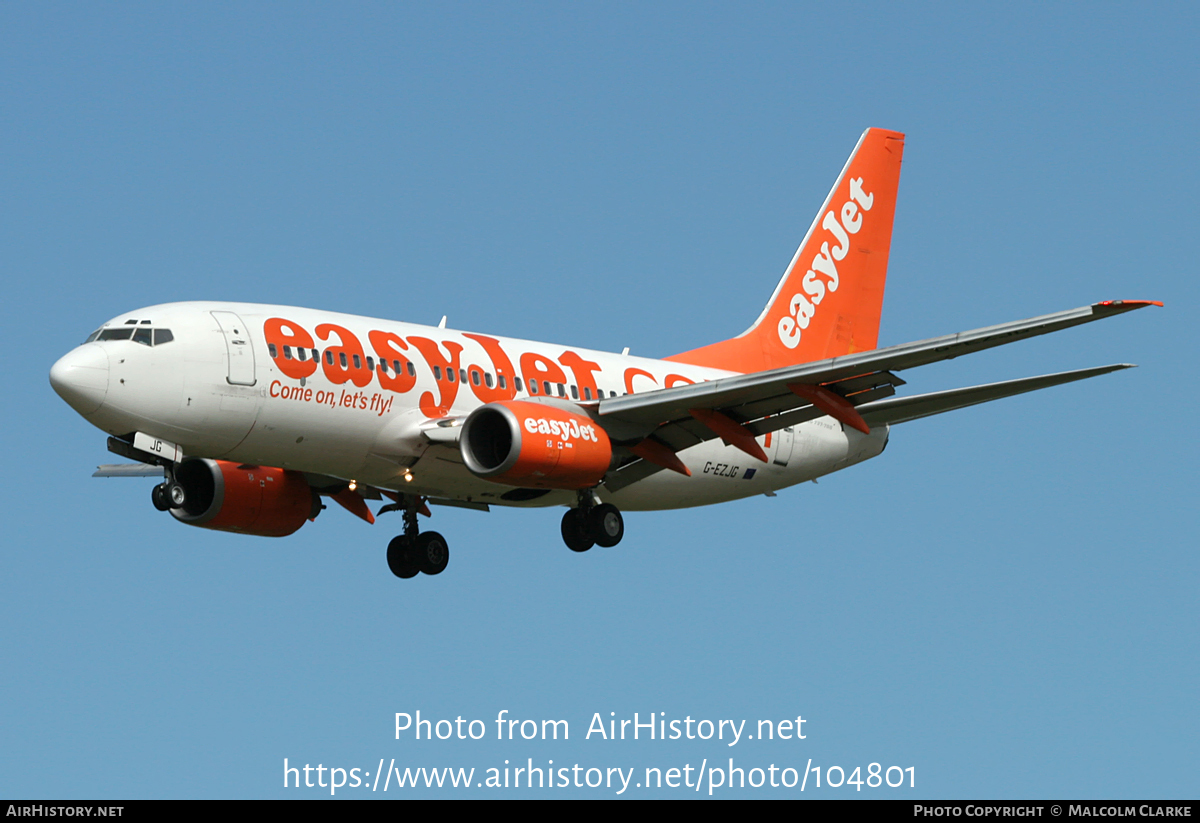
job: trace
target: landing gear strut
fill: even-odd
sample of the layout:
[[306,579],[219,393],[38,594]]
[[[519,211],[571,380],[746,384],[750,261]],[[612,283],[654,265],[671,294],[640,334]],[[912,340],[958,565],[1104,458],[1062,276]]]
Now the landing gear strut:
[[564,513],[561,526],[562,537],[568,548],[576,552],[585,552],[595,545],[606,547],[616,546],[622,539],[624,530],[622,514],[613,504],[599,503],[590,491],[579,493],[579,506]]
[[417,518],[419,498],[413,497],[406,500],[404,512],[404,533],[394,538],[388,545],[387,554],[388,565],[393,574],[403,579],[409,579],[422,572],[429,575],[439,575],[447,566],[449,558],[448,546],[445,540],[439,533],[432,531],[420,533]]

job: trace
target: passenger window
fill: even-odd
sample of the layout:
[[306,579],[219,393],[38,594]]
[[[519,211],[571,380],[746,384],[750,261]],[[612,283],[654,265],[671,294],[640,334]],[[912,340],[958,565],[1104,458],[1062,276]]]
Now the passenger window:
[[454,370],[449,367],[446,372],[447,374],[447,380],[452,383],[456,382],[456,374]]
[[[415,366],[410,360],[407,365],[407,371],[410,376],[416,376]],[[397,372],[401,371],[400,370],[397,364]],[[394,363],[398,363],[398,361],[394,361]]]
[[173,333],[168,329],[160,329],[154,329],[154,345],[160,345],[171,342],[173,339]]
[[542,383],[542,387],[546,396],[552,396],[553,393],[550,382],[543,380]]
[[297,352],[300,361],[307,361],[308,355],[307,349],[299,348],[298,347]]
[[277,358],[278,355],[276,345],[273,343],[269,343],[268,346],[269,354],[272,359]]
[[[479,386],[481,382],[479,377],[480,373],[476,370],[472,370],[470,375],[472,384],[476,386]],[[489,382],[490,385],[490,379]]]
[[345,352],[341,352],[339,355],[339,361],[342,368],[344,369],[348,368],[347,356]]
[[584,387],[584,400],[592,400],[592,396],[591,391],[589,387]]
[[352,356],[353,358],[354,367],[356,370],[361,369],[362,365],[360,356],[356,354]]
[[440,381],[442,380],[442,373],[440,367],[435,365],[433,369],[435,380]]
[[[513,378],[515,387],[518,392],[524,392],[522,377],[517,376]],[[503,376],[501,379],[503,380]]]
[[465,369],[460,369],[459,372],[460,380],[463,384],[467,382],[467,375]]
[[558,395],[560,397],[565,397],[566,393],[564,384],[559,383],[557,385],[556,383]]
[[287,360],[293,360],[292,352],[290,346],[286,345],[283,348],[284,358]]
[[485,383],[488,388],[492,388],[494,383],[492,375],[489,373],[485,373]]
[[571,390],[572,399],[577,400],[579,399],[578,389],[576,385],[572,384],[570,388]]
[[374,365],[373,356],[367,356],[366,358],[367,368],[370,372],[375,370]]
[[506,390],[507,386],[506,385],[506,379],[504,375],[498,375],[498,387],[502,390]]
[[332,350],[325,350],[325,360],[328,365],[334,365],[334,360]]
[[380,370],[383,375],[387,375],[388,369],[388,364],[386,360],[381,360],[379,366]]
[[152,345],[151,338],[151,330],[148,328],[138,328],[135,332],[133,338],[134,342],[150,347]]
[[529,394],[534,395],[538,395],[538,385],[536,381],[529,381]]

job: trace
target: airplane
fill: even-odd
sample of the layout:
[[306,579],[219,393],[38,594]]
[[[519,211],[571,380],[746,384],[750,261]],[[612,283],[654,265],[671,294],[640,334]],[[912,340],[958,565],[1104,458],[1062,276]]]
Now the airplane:
[[[100,466],[97,476],[161,476],[152,493],[152,505],[188,525],[260,536],[288,536],[322,512],[327,497],[371,524],[383,512],[400,511],[404,529],[387,546],[387,565],[398,578],[440,574],[449,563],[447,540],[418,524],[430,504],[471,508],[565,506],[561,537],[573,552],[618,545],[624,534],[622,511],[686,508],[776,492],[878,456],[898,423],[1132,367],[1116,364],[911,396],[896,396],[899,372],[1149,306],[1159,301],[1113,300],[1028,319],[884,348],[876,347],[905,135],[873,127],[863,133],[757,320],[739,336],[659,360],[487,335],[435,327],[286,306],[188,301],[136,309],[109,320],[52,366],[52,388],[87,421],[109,434],[108,449],[135,463]],[[377,513],[367,503],[387,500]]]

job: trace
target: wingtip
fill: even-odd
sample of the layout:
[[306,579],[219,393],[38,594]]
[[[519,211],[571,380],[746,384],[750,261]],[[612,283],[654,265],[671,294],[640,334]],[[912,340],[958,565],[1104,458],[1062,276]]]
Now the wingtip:
[[1163,301],[1149,300],[1106,300],[1093,305],[1097,307],[1118,307],[1124,309],[1135,309],[1150,306],[1164,307]]

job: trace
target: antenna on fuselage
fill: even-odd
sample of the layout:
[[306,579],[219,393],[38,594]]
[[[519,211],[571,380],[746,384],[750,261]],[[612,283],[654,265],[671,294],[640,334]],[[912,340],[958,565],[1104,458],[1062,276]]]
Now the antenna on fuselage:
[[447,320],[447,316],[443,315],[437,327],[440,329],[445,329]]

